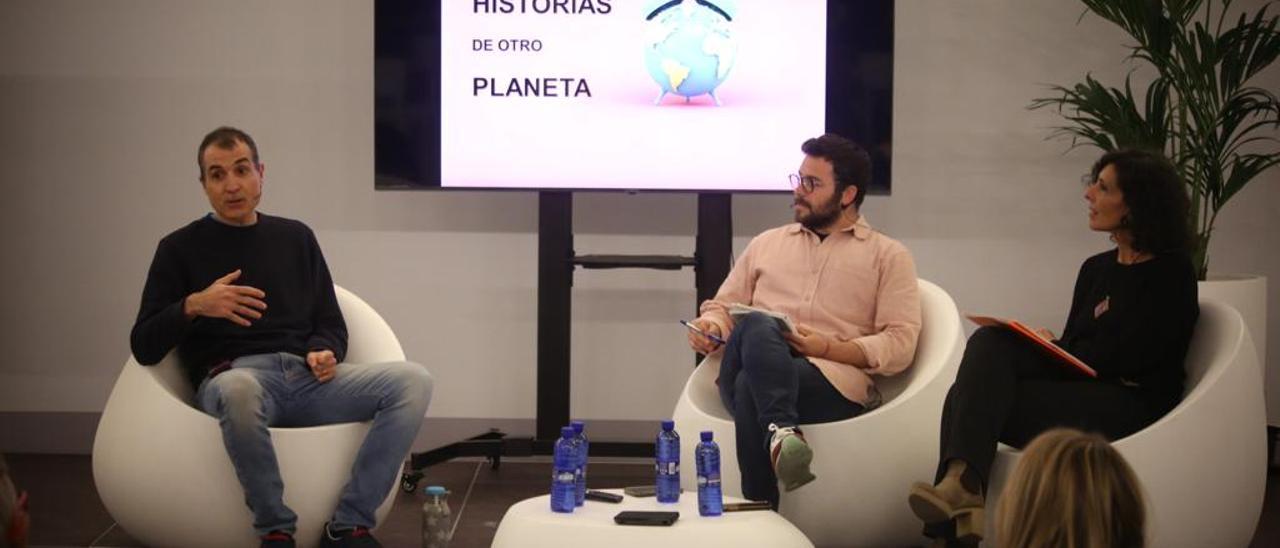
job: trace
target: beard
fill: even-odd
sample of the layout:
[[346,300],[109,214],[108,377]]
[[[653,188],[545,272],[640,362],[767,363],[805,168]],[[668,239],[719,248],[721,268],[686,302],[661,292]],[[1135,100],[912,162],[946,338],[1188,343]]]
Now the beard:
[[800,223],[806,228],[815,232],[832,226],[839,218],[843,212],[839,202],[841,195],[836,193],[827,202],[815,205],[798,198],[792,203],[803,205],[809,209],[808,213],[796,212],[795,221]]

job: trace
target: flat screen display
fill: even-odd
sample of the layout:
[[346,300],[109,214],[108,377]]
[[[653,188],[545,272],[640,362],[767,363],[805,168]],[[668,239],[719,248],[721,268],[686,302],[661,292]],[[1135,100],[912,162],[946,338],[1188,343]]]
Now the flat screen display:
[[803,159],[798,146],[806,139],[833,130],[867,147],[874,160],[872,193],[889,190],[891,146],[893,1],[816,0],[376,0],[375,7],[375,182],[378,189],[571,189],[694,191],[791,191],[786,180]]

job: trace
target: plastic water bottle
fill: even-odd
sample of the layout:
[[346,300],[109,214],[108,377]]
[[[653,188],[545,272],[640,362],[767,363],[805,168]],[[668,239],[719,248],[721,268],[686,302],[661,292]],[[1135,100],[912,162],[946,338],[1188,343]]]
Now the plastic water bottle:
[[661,424],[662,428],[656,439],[656,495],[659,503],[677,503],[680,495],[679,475],[680,447],[679,437],[674,428],[674,420],[664,420]]
[[422,538],[422,548],[448,548],[451,539],[453,519],[447,501],[448,492],[442,486],[428,486],[424,490],[429,500],[423,505]]
[[587,466],[589,455],[589,443],[587,438],[584,433],[585,425],[583,421],[572,421],[570,426],[574,429],[575,435],[574,439],[577,444],[578,466],[576,477],[576,485],[575,502],[576,506],[584,506],[587,477]]
[[577,454],[573,428],[565,425],[561,430],[561,438],[554,444],[553,469],[550,500],[550,504],[552,512],[569,513],[573,512],[575,505]]
[[701,441],[696,448],[695,455],[697,478],[699,514],[703,516],[717,516],[723,513],[723,505],[720,470],[720,454],[718,445],[713,441],[713,432],[704,430],[701,434]]

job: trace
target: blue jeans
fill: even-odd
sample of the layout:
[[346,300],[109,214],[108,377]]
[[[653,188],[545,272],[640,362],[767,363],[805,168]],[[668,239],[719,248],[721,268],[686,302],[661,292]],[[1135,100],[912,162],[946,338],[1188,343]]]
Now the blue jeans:
[[750,500],[767,501],[776,509],[780,499],[768,447],[771,434],[768,430],[770,423],[782,427],[842,420],[861,414],[865,407],[845,398],[807,358],[794,354],[774,319],[764,314],[752,313],[737,322],[725,347],[718,382],[722,402],[734,417],[737,453],[744,497]]
[[195,397],[202,410],[219,420],[225,446],[246,496],[246,502],[254,515],[254,528],[260,535],[277,530],[295,532],[297,515],[283,503],[283,484],[268,427],[300,427],[374,420],[358,454],[331,521],[336,528],[375,526],[375,511],[398,478],[402,462],[417,434],[430,399],[434,380],[424,367],[410,362],[367,364],[341,363],[335,377],[327,383],[318,382],[302,357],[286,353],[247,355],[233,361],[230,369],[202,382]]

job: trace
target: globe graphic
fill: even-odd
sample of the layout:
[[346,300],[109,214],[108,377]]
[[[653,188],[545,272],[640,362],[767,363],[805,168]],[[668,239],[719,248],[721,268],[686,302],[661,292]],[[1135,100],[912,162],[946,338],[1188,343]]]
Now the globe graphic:
[[646,22],[645,68],[661,90],[654,103],[659,105],[667,94],[682,96],[687,100],[707,93],[717,105],[721,104],[714,91],[726,80],[733,66],[737,50],[731,27],[731,15],[718,5],[714,8],[696,0],[684,0],[678,3],[669,2]]

